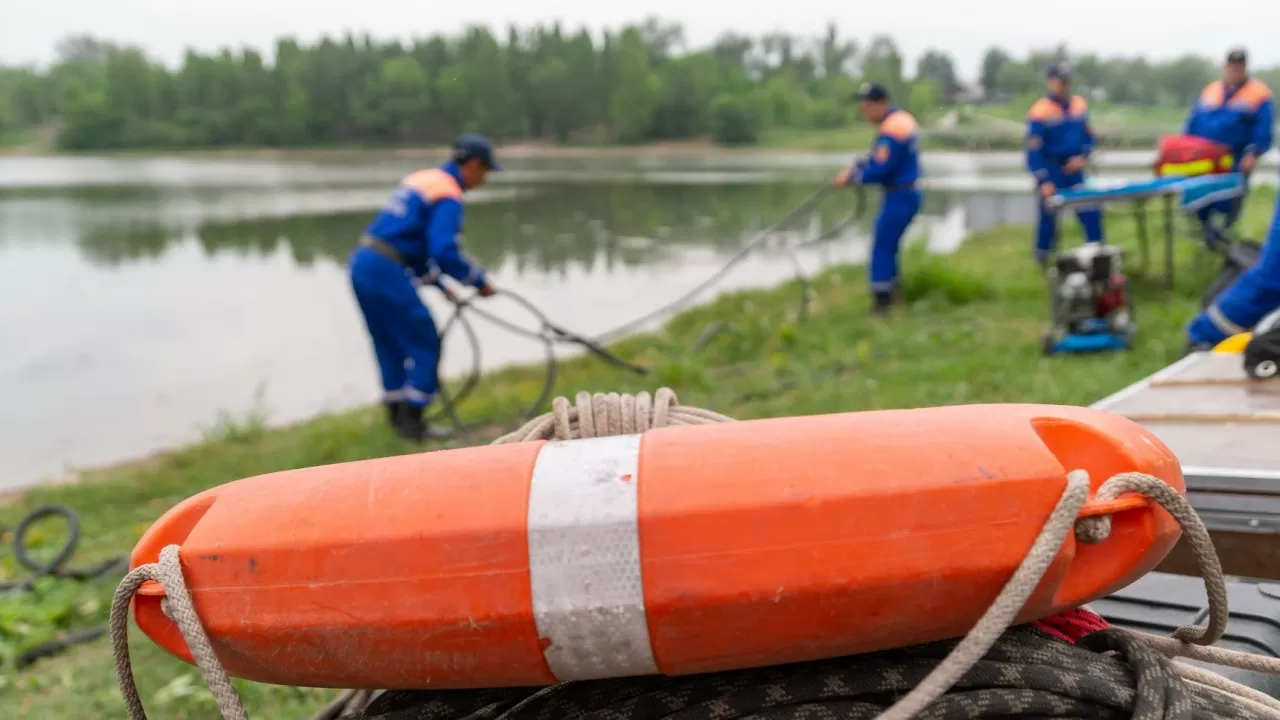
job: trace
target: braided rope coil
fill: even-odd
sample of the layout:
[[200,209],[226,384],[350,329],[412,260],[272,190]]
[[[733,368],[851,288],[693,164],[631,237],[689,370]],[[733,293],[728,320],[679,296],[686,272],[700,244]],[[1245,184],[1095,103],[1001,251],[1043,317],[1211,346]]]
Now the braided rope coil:
[[[1110,517],[1077,518],[1089,495],[1090,479],[1086,470],[1069,472],[1064,493],[1019,567],[975,626],[923,680],[874,720],[910,720],[937,701],[997,644],[1034,591],[1070,532],[1082,543],[1101,543],[1110,535]],[[1095,495],[1100,500],[1110,500],[1129,493],[1141,494],[1159,504],[1179,522],[1199,562],[1211,606],[1207,625],[1182,627],[1170,638],[1124,631],[1146,647],[1171,658],[1183,657],[1280,676],[1280,660],[1210,646],[1223,637],[1229,613],[1225,577],[1206,527],[1186,499],[1157,477],[1138,473],[1122,473],[1106,480]],[[249,720],[243,704],[211,646],[186,588],[176,544],[162,549],[159,562],[138,567],[123,579],[113,599],[109,626],[118,682],[131,720],[147,720],[130,665],[127,622],[131,599],[143,582],[154,579],[166,589],[163,611],[178,627],[209,686],[225,720]],[[733,422],[732,418],[708,410],[681,405],[672,389],[662,388],[651,398],[649,394],[579,393],[572,405],[564,396],[554,399],[551,411],[493,442],[499,444],[546,440],[565,440],[638,433],[654,428]],[[1175,662],[1178,672],[1194,685],[1222,695],[1267,717],[1280,718],[1280,701],[1196,666]],[[369,700],[368,691],[348,691],[334,700],[315,720],[332,720],[361,707]],[[514,708],[501,717],[514,717]]]
[[614,393],[595,393],[579,392],[573,405],[564,396],[553,399],[551,412],[533,419],[517,430],[495,440],[493,445],[540,440],[566,440],[641,433],[653,428],[710,424],[732,422],[733,418],[700,408],[681,405],[674,391],[668,388],[660,388],[651,399],[649,393],[643,392],[634,395]]

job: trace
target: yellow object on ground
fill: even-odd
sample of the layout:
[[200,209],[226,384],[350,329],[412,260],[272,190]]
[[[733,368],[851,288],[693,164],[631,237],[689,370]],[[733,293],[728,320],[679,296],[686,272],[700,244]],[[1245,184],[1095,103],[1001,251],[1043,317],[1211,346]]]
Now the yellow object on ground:
[[1252,332],[1247,332],[1232,336],[1221,342],[1213,348],[1212,352],[1217,353],[1242,353],[1252,337]]

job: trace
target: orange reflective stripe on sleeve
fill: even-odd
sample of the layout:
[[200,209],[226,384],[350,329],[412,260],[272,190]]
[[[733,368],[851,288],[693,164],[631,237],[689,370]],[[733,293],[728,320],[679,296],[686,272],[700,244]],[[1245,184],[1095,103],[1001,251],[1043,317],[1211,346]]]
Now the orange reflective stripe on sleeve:
[[1225,90],[1221,81],[1214,81],[1205,87],[1198,102],[1205,107],[1217,107],[1221,105],[1225,96]]
[[1041,98],[1034,103],[1028,112],[1028,120],[1041,122],[1054,120],[1062,118],[1063,113],[1061,107],[1056,103],[1046,98]]
[[1267,85],[1255,79],[1251,79],[1244,86],[1239,89],[1229,104],[1242,106],[1254,111],[1261,105],[1272,97],[1272,92]]
[[914,117],[904,111],[899,110],[888,116],[880,125],[880,134],[899,141],[906,141],[918,132],[918,124]]
[[409,188],[431,203],[443,199],[463,199],[463,192],[457,181],[445,171],[436,168],[413,172],[402,181],[402,185]]

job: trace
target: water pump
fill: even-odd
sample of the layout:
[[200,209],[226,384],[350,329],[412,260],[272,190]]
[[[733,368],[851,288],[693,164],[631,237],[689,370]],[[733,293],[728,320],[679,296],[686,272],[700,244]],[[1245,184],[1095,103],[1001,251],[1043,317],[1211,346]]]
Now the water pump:
[[1099,243],[1091,243],[1065,251],[1057,255],[1047,271],[1050,288],[1052,328],[1043,338],[1043,352],[1048,355],[1066,352],[1070,353],[1128,349],[1132,344],[1135,329],[1131,300],[1123,270],[1123,249]]

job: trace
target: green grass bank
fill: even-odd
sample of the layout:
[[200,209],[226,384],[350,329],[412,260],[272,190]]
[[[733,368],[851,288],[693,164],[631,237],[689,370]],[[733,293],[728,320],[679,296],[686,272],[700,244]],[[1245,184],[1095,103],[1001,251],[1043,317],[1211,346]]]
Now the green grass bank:
[[[622,355],[656,367],[650,378],[631,376],[588,357],[565,363],[555,391],[571,396],[578,390],[631,392],[671,386],[683,401],[743,418],[1006,401],[1086,405],[1170,363],[1182,353],[1184,325],[1198,308],[1198,297],[1218,268],[1193,242],[1179,243],[1178,289],[1167,293],[1156,278],[1134,277],[1140,336],[1133,352],[1093,356],[1042,358],[1038,348],[1048,320],[1045,287],[1031,259],[1031,229],[1012,226],[974,236],[953,256],[931,257],[912,249],[904,260],[908,309],[890,323],[869,319],[864,269],[856,267],[833,268],[814,278],[815,297],[808,320],[797,324],[799,285],[730,294],[675,317],[662,332],[628,339],[614,347]],[[223,482],[279,470],[411,452],[415,449],[389,436],[377,408],[322,418],[286,429],[269,429],[255,422],[226,423],[200,444],[135,464],[89,473],[82,484],[36,489],[0,507],[0,527],[12,527],[25,512],[44,503],[65,504],[79,511],[84,526],[81,548],[71,564],[76,567],[130,549],[151,521],[185,497]],[[6,660],[59,632],[103,622],[118,575],[81,585],[72,581],[42,579],[34,593],[0,597],[0,716],[44,720],[124,718],[105,639],[15,672]],[[151,718],[218,719],[218,713],[197,670],[164,654],[135,629],[132,643],[139,686]],[[495,419],[531,401],[539,389],[541,368],[514,368],[487,377],[461,411],[467,420]],[[239,684],[254,720],[297,720],[315,711],[333,692]],[[1271,216],[1273,191],[1257,189],[1242,222],[1252,236],[1261,237]],[[1107,224],[1111,240],[1135,248],[1131,219],[1113,212]],[[696,353],[690,348],[711,322],[730,322],[736,331],[722,333]],[[0,551],[0,578],[21,576],[12,556]],[[42,529],[33,539],[48,550],[60,541],[54,529]]]

